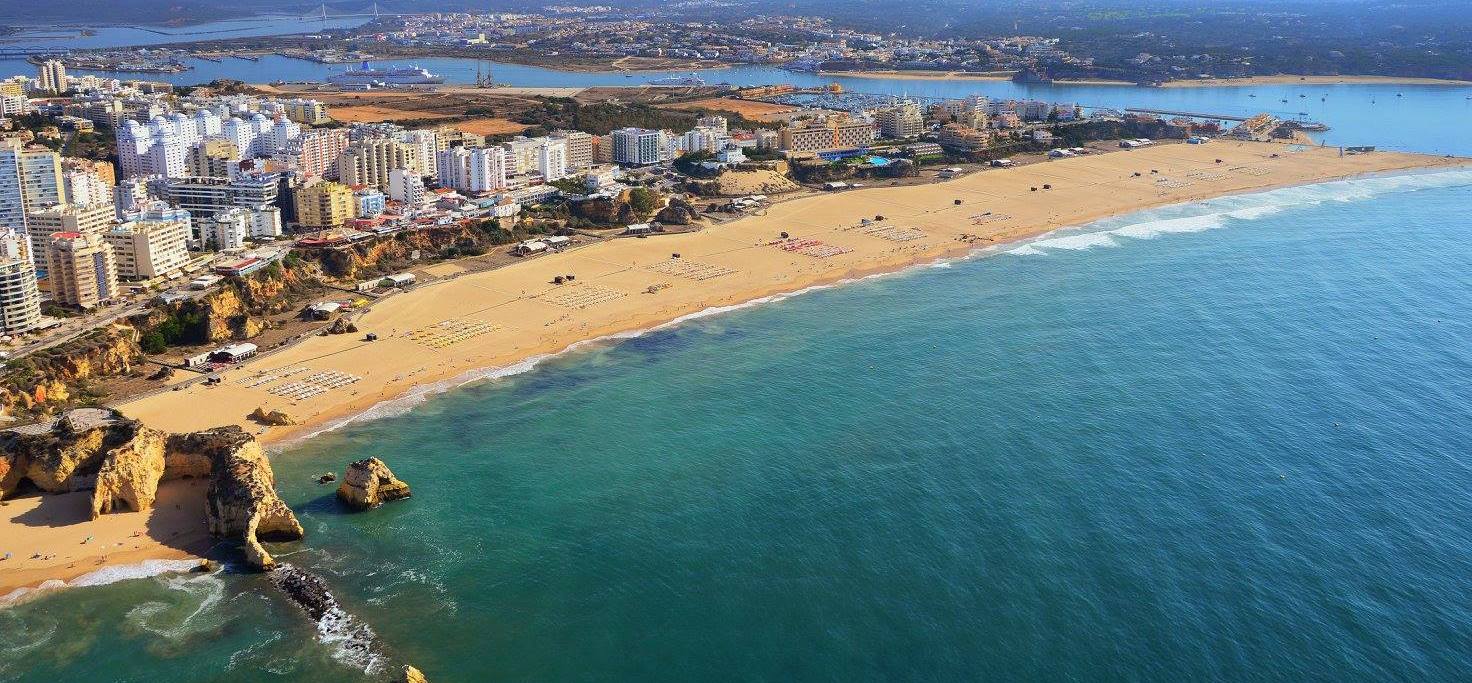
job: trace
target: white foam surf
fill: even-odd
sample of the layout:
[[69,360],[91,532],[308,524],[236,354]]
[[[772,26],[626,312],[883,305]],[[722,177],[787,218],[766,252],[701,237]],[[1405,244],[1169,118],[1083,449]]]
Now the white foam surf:
[[1075,228],[1051,232],[1005,252],[1017,256],[1040,256],[1055,250],[1073,251],[1119,246],[1118,238],[1141,240],[1154,239],[1163,235],[1193,233],[1229,227],[1235,223],[1259,220],[1296,207],[1314,206],[1329,202],[1358,202],[1388,195],[1432,189],[1472,186],[1472,169],[1449,170],[1374,176],[1283,188],[1248,194],[1227,196],[1190,204],[1167,206],[1103,220]]
[[109,566],[77,577],[69,581],[53,579],[42,582],[36,586],[16,589],[5,595],[0,597],[0,608],[33,599],[48,592],[65,588],[106,585],[122,581],[154,577],[165,574],[189,572],[194,570],[201,564],[199,559],[183,559],[181,560],[147,560],[134,564]]

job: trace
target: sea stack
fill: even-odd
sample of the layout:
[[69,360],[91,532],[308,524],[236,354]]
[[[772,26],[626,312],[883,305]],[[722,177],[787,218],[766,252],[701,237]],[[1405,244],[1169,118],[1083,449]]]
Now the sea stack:
[[346,470],[343,480],[337,491],[338,498],[354,509],[363,510],[377,506],[385,502],[406,498],[410,496],[409,486],[396,478],[384,462],[377,458],[369,458],[351,463]]

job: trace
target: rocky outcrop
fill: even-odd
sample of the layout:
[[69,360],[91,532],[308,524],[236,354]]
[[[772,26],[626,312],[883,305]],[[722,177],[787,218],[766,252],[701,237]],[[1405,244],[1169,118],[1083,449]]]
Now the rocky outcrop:
[[395,679],[395,683],[428,683],[428,680],[423,673],[413,666],[405,665],[399,676]]
[[698,218],[698,213],[695,207],[685,200],[672,197],[668,204],[656,214],[655,220],[663,224],[676,225],[688,225]]
[[124,446],[132,440],[139,427],[136,422],[121,419],[109,411],[89,409],[70,413],[53,421],[23,427],[0,433],[0,498],[11,495],[26,482],[45,493],[60,493],[81,490],[92,487],[109,451]]
[[358,328],[352,321],[345,317],[339,317],[328,327],[327,332],[330,334],[345,334],[358,332]]
[[285,412],[278,410],[267,411],[261,407],[257,407],[248,417],[253,421],[263,425],[274,426],[286,426],[299,424]]
[[97,476],[92,498],[92,518],[115,511],[129,510],[142,511],[151,508],[156,496],[158,487],[165,474],[165,432],[135,424],[133,437],[125,443],[106,452]]
[[609,197],[601,196],[570,202],[569,207],[572,215],[595,223],[604,225],[625,224],[638,222],[639,217],[627,199],[627,191],[623,195],[616,197]]
[[407,484],[397,479],[384,462],[376,458],[370,458],[351,463],[347,469],[342,482],[337,491],[338,498],[351,507],[360,510],[371,508],[386,502],[410,497],[410,490]]
[[205,514],[212,534],[242,542],[247,563],[256,568],[270,568],[274,563],[260,542],[298,540],[304,533],[294,514],[276,494],[271,464],[253,436],[234,426],[194,433],[169,435],[104,409],[79,409],[51,422],[0,432],[0,498],[14,492],[27,482],[44,492],[64,492],[93,488],[92,517],[123,510],[143,511],[152,506],[161,480],[210,475]]
[[332,643],[334,649],[333,657],[343,663],[373,674],[380,673],[385,659],[378,653],[374,633],[369,626],[342,608],[321,578],[289,564],[282,564],[268,575],[269,581],[313,620],[320,640]]
[[294,514],[276,493],[273,471],[258,441],[235,425],[170,437],[169,450],[202,455],[210,460],[212,467],[211,481],[207,493],[207,523],[212,535],[241,541],[246,562],[254,568],[267,569],[274,567],[274,561],[261,544],[265,541],[290,541],[302,538],[304,531]]

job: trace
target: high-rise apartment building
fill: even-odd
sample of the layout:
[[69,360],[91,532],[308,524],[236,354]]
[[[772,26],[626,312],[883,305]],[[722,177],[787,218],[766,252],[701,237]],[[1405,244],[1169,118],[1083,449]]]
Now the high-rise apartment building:
[[375,137],[352,142],[338,159],[338,175],[341,182],[348,185],[364,185],[383,189],[389,186],[391,173],[396,170],[406,170],[417,174],[422,171],[417,146],[392,138]]
[[59,232],[50,235],[46,250],[49,283],[53,300],[59,304],[89,309],[105,303],[117,294],[117,271],[112,249],[99,234],[87,234],[76,232]]
[[40,321],[40,295],[30,251],[30,241],[24,233],[13,229],[0,229],[0,333],[12,335],[28,331],[36,327]]
[[68,90],[69,83],[64,64],[61,60],[49,59],[39,64],[37,70],[37,87],[41,92],[49,94],[59,94]]
[[187,174],[191,176],[216,177],[229,178],[232,174],[232,167],[238,169],[241,161],[241,153],[235,143],[223,137],[216,137],[203,140],[189,149],[186,159]]
[[612,148],[612,162],[627,165],[650,165],[669,159],[662,131],[636,128],[624,128],[610,132],[613,141]]
[[113,249],[118,276],[125,280],[138,280],[158,277],[180,270],[188,263],[187,243],[191,234],[191,225],[187,216],[160,220],[143,219],[121,223],[113,226],[103,234],[104,241]]
[[581,171],[591,167],[594,163],[593,136],[586,132],[570,130],[560,130],[552,133],[551,137],[564,143],[566,150],[567,171],[571,173]]
[[70,204],[60,204],[29,213],[28,224],[32,234],[45,235],[60,232],[75,232],[89,234],[101,234],[110,226],[115,217],[114,207],[109,203],[88,205]]
[[923,113],[918,103],[910,100],[906,100],[880,110],[876,118],[880,134],[887,138],[900,139],[917,137],[924,132],[924,122]]
[[328,230],[340,228],[349,220],[356,217],[357,201],[353,190],[345,185],[333,182],[320,182],[297,188],[293,191],[297,214],[297,222],[302,230],[311,231]]
[[438,153],[438,166],[440,170],[440,185],[462,191],[474,193],[492,192],[506,189],[508,185],[506,153],[504,148],[503,147],[475,148],[454,147]]

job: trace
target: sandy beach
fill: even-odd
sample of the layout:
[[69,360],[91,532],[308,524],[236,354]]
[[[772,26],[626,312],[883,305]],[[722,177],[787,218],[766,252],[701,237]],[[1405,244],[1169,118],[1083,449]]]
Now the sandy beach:
[[[380,340],[368,343],[359,335],[316,337],[223,373],[223,383],[156,394],[115,406],[128,415],[168,431],[188,431],[239,423],[271,445],[301,437],[421,388],[563,350],[579,341],[653,327],[699,311],[941,259],[1126,212],[1246,192],[1396,170],[1466,165],[1468,160],[1385,152],[1341,157],[1336,148],[1303,148],[1280,144],[1220,141],[1202,145],[1170,144],[976,172],[948,182],[900,187],[874,187],[808,196],[774,205],[764,213],[692,233],[616,240],[529,259],[504,268],[436,281],[378,302],[356,321],[361,331],[378,333]],[[136,513],[63,527],[70,536],[57,541],[74,569],[124,561],[116,551],[102,557],[78,541],[87,534],[103,539],[100,525],[154,534]],[[0,539],[17,557],[35,552],[33,534],[52,532],[17,523],[13,500],[0,517]],[[0,568],[0,588],[31,584],[59,565]],[[302,424],[264,429],[245,420],[256,407],[283,410]],[[330,389],[283,397],[282,386],[327,374],[337,373]],[[177,544],[159,543],[157,557],[177,556]],[[552,285],[556,275],[576,275],[573,284]],[[882,215],[884,220],[867,226],[859,221]]]
[[212,545],[203,513],[207,480],[168,481],[159,487],[157,503],[150,511],[114,513],[90,521],[91,491],[52,495],[30,495],[0,502],[0,557],[9,552],[10,558],[0,562],[0,599],[19,588],[36,586],[50,580],[70,581],[105,567],[135,564],[148,560],[197,558]]

